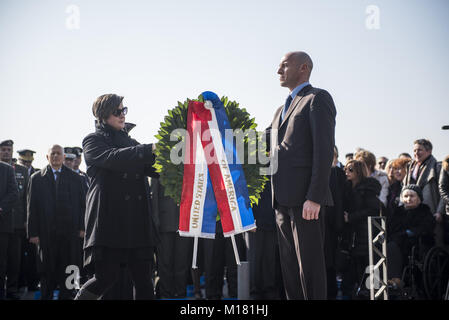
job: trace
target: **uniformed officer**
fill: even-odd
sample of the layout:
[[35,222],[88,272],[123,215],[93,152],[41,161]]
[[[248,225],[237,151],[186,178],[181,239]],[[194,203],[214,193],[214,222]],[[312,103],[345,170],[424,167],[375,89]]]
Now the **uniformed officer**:
[[89,179],[86,173],[82,171],[81,171],[79,167],[82,161],[82,152],[83,152],[82,148],[78,147],[73,147],[72,150],[76,157],[74,160],[73,165],[73,170],[82,176],[82,177],[86,184],[87,189],[89,185]]
[[16,151],[19,155],[18,159],[20,164],[28,169],[28,175],[30,176],[35,172],[39,170],[40,169],[37,169],[32,166],[32,162],[34,161],[34,157],[33,155],[37,152],[27,149],[24,149]]
[[13,223],[11,214],[11,210],[18,197],[18,189],[14,174],[14,169],[9,165],[0,161],[0,300],[5,300],[5,283],[8,257],[7,252],[10,235],[13,231]]
[[[29,292],[38,290],[39,276],[38,278],[36,263],[36,249],[35,245],[31,244],[25,232],[22,239],[21,260],[21,267],[19,275],[19,287],[26,286]],[[34,158],[35,151],[28,149],[22,149],[17,151],[18,155],[19,155],[18,160],[21,165],[27,168],[28,172],[28,176],[30,177],[36,172],[40,170],[32,166]]]
[[191,255],[189,248],[193,245],[192,238],[181,237],[178,232],[179,212],[179,207],[171,198],[164,195],[164,189],[157,179],[151,179],[152,203],[153,212],[159,232],[160,241],[157,247],[158,268],[160,296],[164,299],[181,298],[186,298],[186,289],[190,267],[189,262]]
[[13,145],[13,140],[7,140],[0,143],[0,157],[1,161],[8,163],[14,168],[16,181],[18,186],[19,198],[15,203],[12,209],[13,222],[14,226],[14,231],[10,235],[8,246],[7,279],[7,291],[6,298],[16,300],[20,299],[18,284],[20,270],[22,251],[22,241],[25,236],[26,210],[26,191],[29,177],[27,168],[21,165],[12,163]]
[[64,156],[65,154],[64,161],[64,165],[69,168],[73,170],[74,162],[76,158],[76,155],[75,155],[72,147],[65,147],[64,150]]

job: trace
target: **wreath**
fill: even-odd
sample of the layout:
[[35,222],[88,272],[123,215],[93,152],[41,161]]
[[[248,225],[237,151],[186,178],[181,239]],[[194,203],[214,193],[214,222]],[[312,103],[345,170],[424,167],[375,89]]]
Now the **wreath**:
[[[188,99],[182,103],[178,101],[178,105],[174,108],[168,111],[168,115],[165,116],[157,135],[155,136],[158,141],[155,152],[156,155],[155,168],[160,175],[159,180],[164,189],[164,195],[173,199],[175,203],[180,204],[181,200],[184,167],[184,163],[176,164],[171,161],[170,156],[171,152],[180,152],[185,145],[185,134],[186,130],[176,130],[178,129],[187,129],[187,121],[188,107],[190,99]],[[248,159],[248,156],[255,157],[259,139],[262,134],[258,132],[256,136],[248,134],[249,130],[255,130],[257,126],[254,118],[250,118],[249,114],[244,108],[240,108],[238,103],[234,101],[229,101],[227,97],[222,97],[221,99],[232,129],[236,132],[241,131],[243,133],[244,149],[244,159]],[[259,169],[265,166],[257,161],[255,164],[249,164],[247,160],[241,162],[247,185],[251,206],[257,205],[258,201],[266,183],[269,180],[267,176],[261,175]],[[205,102],[201,94],[196,101]],[[169,139],[173,132],[176,139]]]

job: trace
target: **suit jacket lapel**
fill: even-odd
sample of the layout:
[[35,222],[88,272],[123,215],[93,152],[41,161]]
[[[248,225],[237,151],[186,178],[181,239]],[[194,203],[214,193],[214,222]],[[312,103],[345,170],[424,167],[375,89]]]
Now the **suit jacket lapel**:
[[436,174],[433,169],[435,165],[436,160],[435,162],[432,158],[430,158],[425,165],[422,172],[418,178],[416,183],[423,189],[426,184],[433,178],[439,179],[436,176]]
[[302,89],[293,100],[289,108],[288,109],[286,114],[282,122],[279,126],[280,129],[287,121],[287,120],[304,96],[305,94],[311,86],[312,85],[308,85]]
[[282,112],[283,106],[281,106],[276,112],[274,117],[273,126],[272,124],[272,129],[279,129],[280,125],[280,119]]
[[50,166],[46,166],[43,172],[43,175],[47,181],[50,185],[54,185],[54,175],[52,170]]

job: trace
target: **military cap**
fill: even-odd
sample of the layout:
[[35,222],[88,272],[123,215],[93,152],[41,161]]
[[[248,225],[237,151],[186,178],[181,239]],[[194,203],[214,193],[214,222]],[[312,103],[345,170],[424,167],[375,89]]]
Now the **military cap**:
[[7,146],[11,146],[9,147],[13,146],[14,142],[11,140],[6,140],[4,141],[3,141],[0,143],[0,147]]
[[34,159],[33,154],[37,152],[28,149],[24,149],[22,150],[18,150],[17,152],[19,155],[19,159],[23,160],[24,161],[33,161]]
[[74,147],[72,148],[74,155],[75,153],[76,157],[81,157],[83,150],[82,148],[78,147]]
[[76,155],[72,153],[66,153],[65,156],[66,159],[69,160],[74,160],[76,157]]
[[67,154],[74,154],[73,148],[71,147],[64,147],[64,153]]

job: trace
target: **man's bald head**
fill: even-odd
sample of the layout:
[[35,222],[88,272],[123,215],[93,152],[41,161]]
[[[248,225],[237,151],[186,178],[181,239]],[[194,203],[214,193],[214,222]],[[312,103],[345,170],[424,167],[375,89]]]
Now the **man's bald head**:
[[282,59],[277,73],[280,75],[281,86],[287,87],[292,90],[299,85],[304,82],[309,81],[310,76],[313,68],[313,64],[312,60],[308,54],[302,51],[297,51],[293,52],[290,52],[284,55]]
[[302,51],[294,51],[296,52],[291,52],[286,54],[286,56],[294,62],[297,66],[301,66],[303,64],[307,65],[307,66],[309,70],[309,75],[310,77],[310,73],[313,67],[313,63],[312,60],[308,54]]
[[56,150],[60,149],[58,150],[63,152],[61,153],[64,153],[63,147],[57,144],[52,145],[48,150],[48,153],[46,154],[50,155],[52,151],[56,149]]
[[61,145],[54,144],[48,151],[47,156],[47,160],[48,160],[51,167],[56,170],[58,169],[62,166],[64,158],[64,150]]

